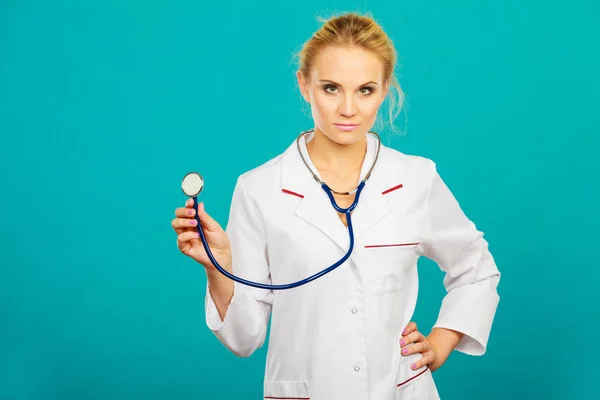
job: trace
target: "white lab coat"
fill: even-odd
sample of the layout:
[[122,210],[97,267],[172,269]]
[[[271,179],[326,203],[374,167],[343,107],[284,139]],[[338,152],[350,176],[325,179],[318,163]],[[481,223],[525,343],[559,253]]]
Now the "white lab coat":
[[[444,284],[447,290],[435,327],[449,328],[466,334],[456,349],[466,354],[479,355],[484,354],[499,299],[497,288],[500,275],[482,234],[464,214],[451,193],[440,178],[432,161],[421,157],[407,155],[382,145],[378,162],[361,195],[359,204],[352,215],[356,246],[350,258],[338,268],[313,282],[290,290],[268,291],[235,283],[234,295],[223,322],[206,287],[206,324],[229,350],[240,357],[247,357],[264,344],[269,317],[271,324],[264,384],[264,397],[270,399],[349,400],[439,399],[430,369],[425,367],[415,371],[409,366],[422,355],[401,356],[399,342],[402,330],[412,317],[418,294],[417,260],[421,255],[434,260],[445,273]],[[284,153],[239,177],[234,191],[227,230],[232,246],[234,274],[253,281],[282,284],[301,280],[331,265],[344,255],[349,245],[348,231],[332,207],[328,197],[303,164],[294,141]],[[376,148],[376,139],[370,135],[362,175],[369,170]],[[317,172],[306,152],[306,142],[302,140],[302,150],[313,171]]]

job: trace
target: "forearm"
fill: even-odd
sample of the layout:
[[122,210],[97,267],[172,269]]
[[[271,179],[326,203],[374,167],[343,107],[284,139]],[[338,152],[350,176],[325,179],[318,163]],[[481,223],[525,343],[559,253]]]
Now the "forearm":
[[[234,282],[216,269],[206,269],[209,291],[217,309],[221,320],[224,320],[226,314],[232,299],[234,291]],[[226,269],[230,271],[230,268]]]
[[[233,281],[216,269],[206,269],[207,279],[206,318],[209,327],[226,347],[235,354],[241,357],[248,357],[257,349],[263,345],[266,335],[272,300],[272,292],[263,290],[254,291],[249,288],[237,286]],[[221,266],[231,273],[231,263],[221,262]]]
[[433,371],[442,366],[464,335],[461,333],[453,330],[441,328],[434,328],[428,336],[427,338],[429,342],[434,348],[434,350],[437,354],[436,362],[429,367]]

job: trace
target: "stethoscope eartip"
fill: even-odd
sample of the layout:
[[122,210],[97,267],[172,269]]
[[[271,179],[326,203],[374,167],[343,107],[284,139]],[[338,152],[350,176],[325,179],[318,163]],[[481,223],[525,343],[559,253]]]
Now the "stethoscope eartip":
[[203,189],[204,185],[204,181],[202,177],[199,173],[194,172],[190,172],[183,177],[182,184],[182,190],[185,195],[189,197],[193,197],[198,196]]

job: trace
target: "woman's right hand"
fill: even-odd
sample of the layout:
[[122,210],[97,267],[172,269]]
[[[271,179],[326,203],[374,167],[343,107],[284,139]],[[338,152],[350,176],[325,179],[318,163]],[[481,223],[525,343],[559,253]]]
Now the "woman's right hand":
[[[197,222],[195,219],[195,211],[193,207],[193,199],[188,199],[186,203],[185,207],[177,208],[175,212],[176,217],[172,221],[172,226],[177,234],[177,244],[180,251],[198,262],[204,266],[208,272],[216,269],[210,260],[204,248],[198,232]],[[222,267],[230,272],[231,266],[231,247],[229,239],[226,233],[221,227],[204,209],[204,203],[198,203],[198,216],[201,222],[203,231],[210,249],[217,261]]]

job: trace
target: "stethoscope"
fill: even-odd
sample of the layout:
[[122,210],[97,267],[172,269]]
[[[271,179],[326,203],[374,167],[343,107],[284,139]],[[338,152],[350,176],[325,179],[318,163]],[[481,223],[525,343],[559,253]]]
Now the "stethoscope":
[[[239,283],[249,286],[263,289],[274,290],[286,290],[300,286],[319,278],[332,271],[341,265],[348,259],[352,252],[354,247],[354,233],[351,218],[351,212],[357,207],[360,195],[377,162],[381,145],[381,140],[378,134],[374,132],[369,132],[378,138],[378,144],[374,162],[368,172],[355,189],[348,192],[339,192],[332,189],[315,174],[306,161],[302,153],[300,146],[300,140],[304,135],[313,131],[312,129],[300,134],[296,140],[298,151],[303,161],[315,180],[322,188],[329,198],[334,209],[340,213],[345,214],[346,218],[350,241],[349,247],[345,255],[335,263],[327,268],[309,277],[293,283],[276,285],[266,284],[251,281],[235,276],[220,266],[211,251],[206,239],[198,214],[198,196],[204,187],[204,180],[200,174],[196,172],[191,172],[185,175],[182,182],[182,189],[185,194],[193,199],[198,232],[204,248],[212,264],[225,276]],[[349,195],[356,194],[353,202],[348,208],[342,208],[338,206],[333,196],[334,193],[340,195]]]

